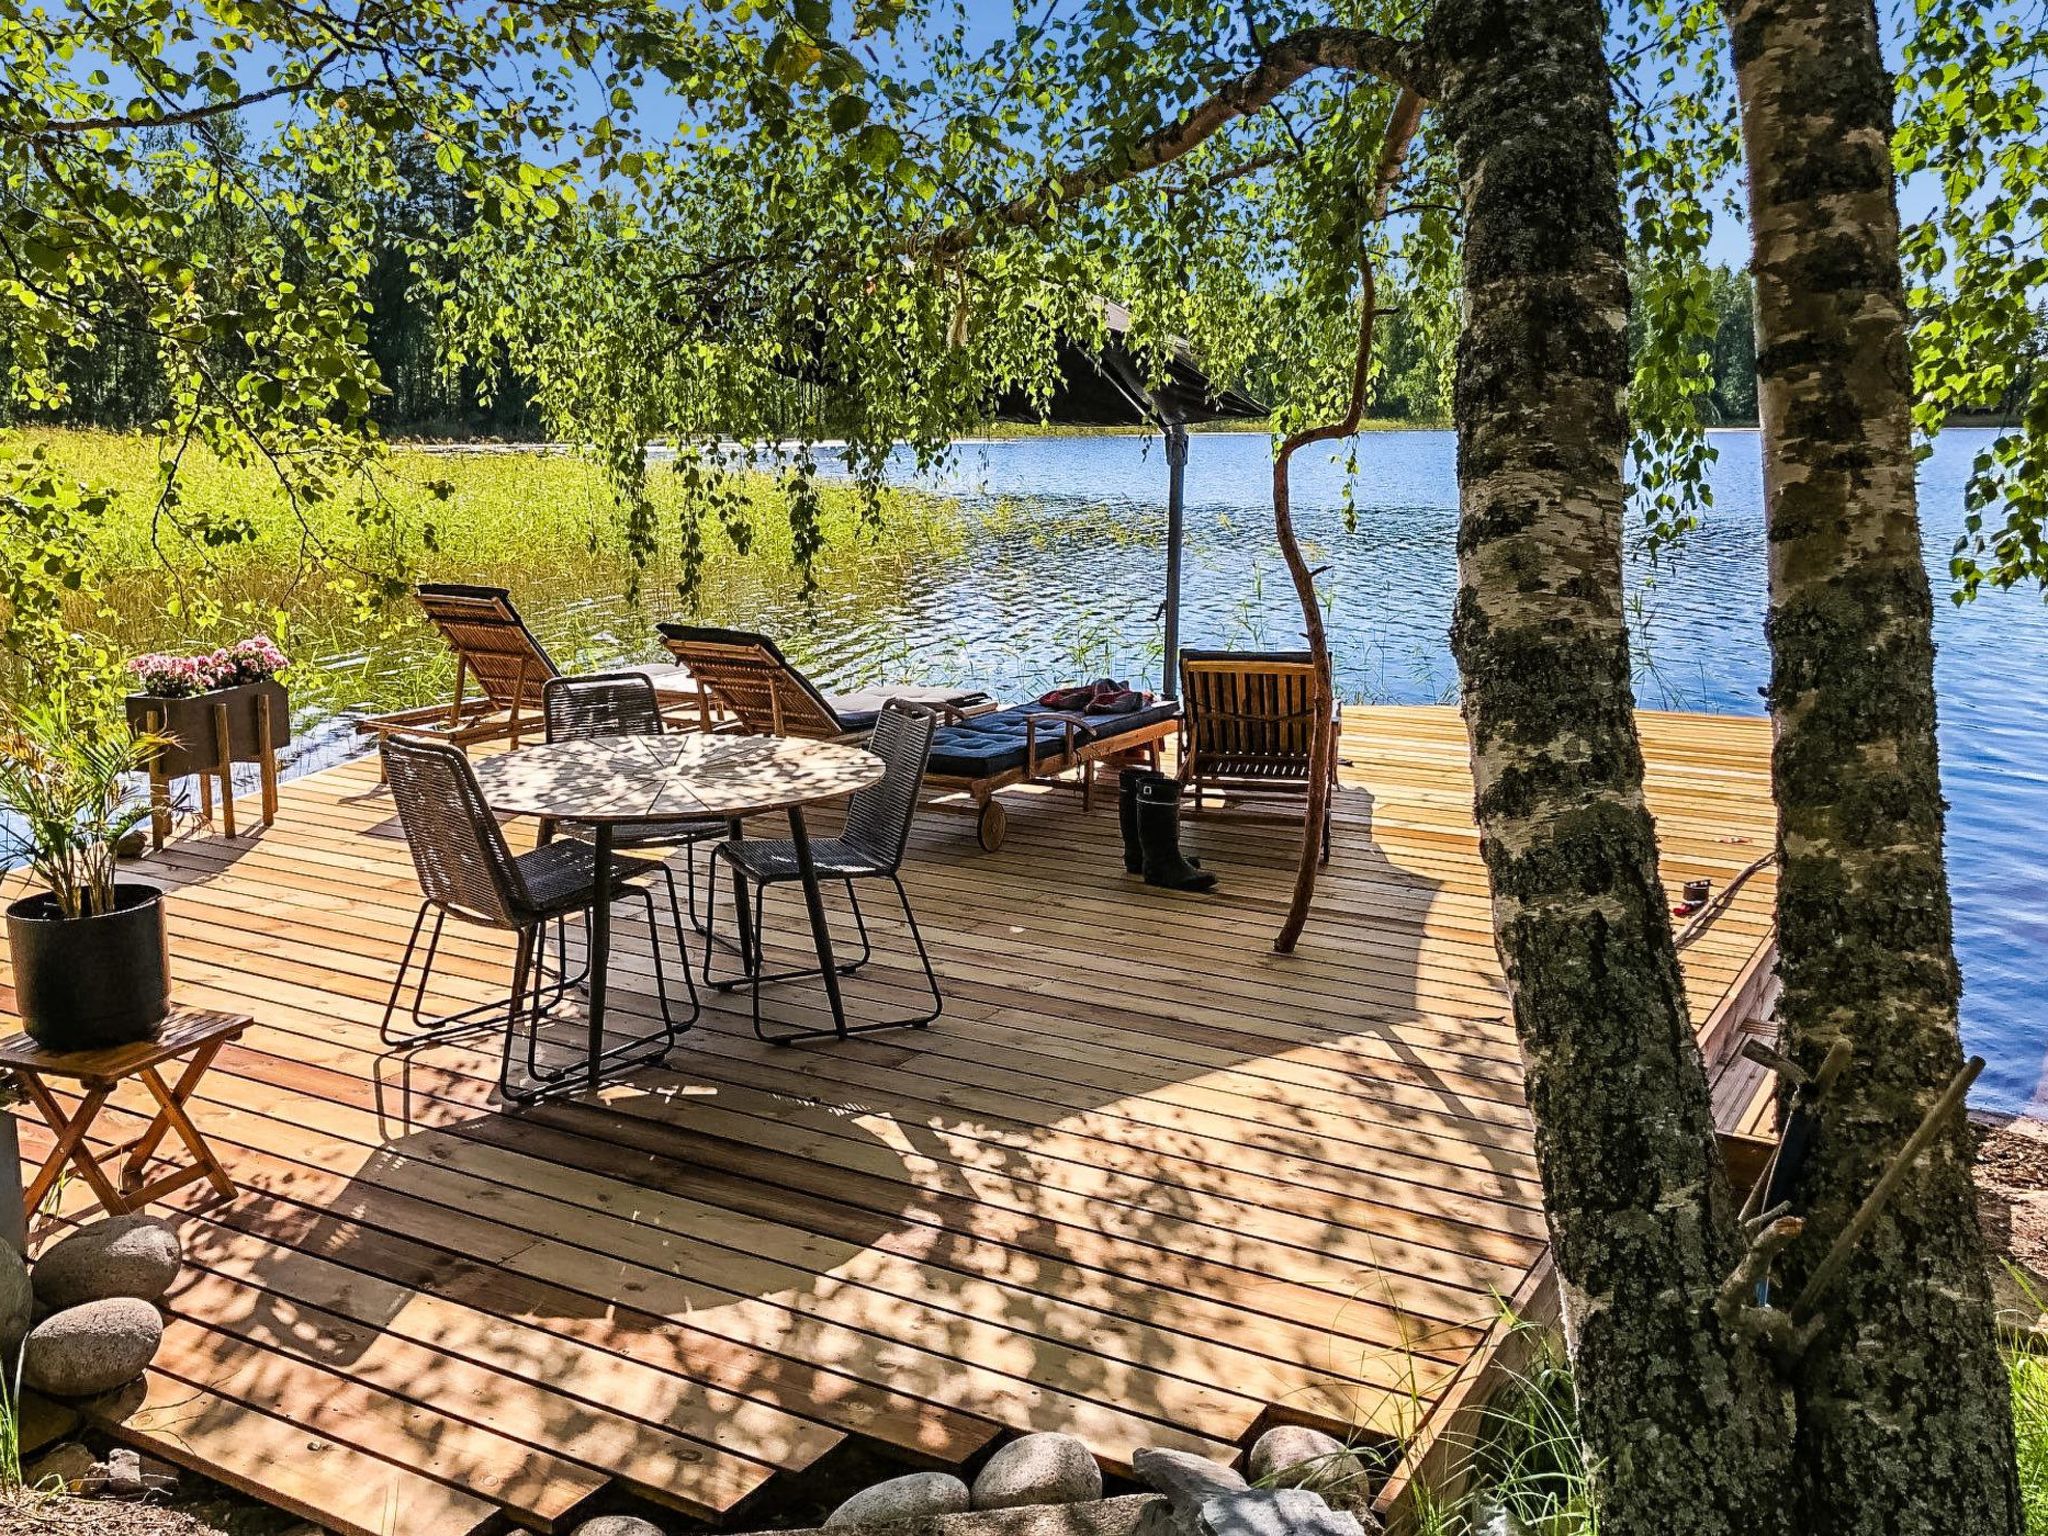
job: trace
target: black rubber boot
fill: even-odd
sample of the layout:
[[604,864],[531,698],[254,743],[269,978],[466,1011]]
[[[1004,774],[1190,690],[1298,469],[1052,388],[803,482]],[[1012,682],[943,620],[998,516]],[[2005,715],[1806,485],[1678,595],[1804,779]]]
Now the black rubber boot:
[[1179,806],[1181,784],[1162,775],[1152,775],[1137,785],[1137,824],[1142,860],[1142,872],[1146,883],[1176,890],[1203,891],[1215,886],[1217,876],[1192,864],[1182,853],[1179,843]]
[[1123,843],[1124,863],[1127,873],[1138,874],[1143,873],[1143,861],[1138,830],[1138,796],[1140,784],[1157,774],[1149,768],[1126,768],[1119,773],[1119,819]]

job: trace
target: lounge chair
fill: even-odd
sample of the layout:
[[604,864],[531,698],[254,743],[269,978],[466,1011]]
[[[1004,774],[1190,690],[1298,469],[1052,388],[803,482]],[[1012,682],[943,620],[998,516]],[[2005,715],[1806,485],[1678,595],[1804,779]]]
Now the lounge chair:
[[985,851],[999,850],[1006,835],[1007,813],[995,796],[1000,789],[1024,782],[1051,781],[1078,770],[1084,811],[1091,809],[1095,771],[1102,762],[1143,760],[1157,768],[1160,744],[1178,729],[1179,706],[1172,700],[1162,700],[1125,714],[1089,715],[1028,704],[993,711],[943,725],[936,733],[924,783],[929,789],[970,794],[978,808],[976,836]]
[[[453,702],[358,719],[357,732],[382,738],[394,735],[436,739],[462,747],[490,740],[508,740],[515,749],[523,735],[542,731],[541,702],[544,685],[561,672],[518,613],[506,588],[425,582],[416,588],[417,601],[458,657]],[[666,714],[692,710],[694,719],[705,715],[701,689],[685,674],[674,668],[646,668]],[[475,697],[465,697],[471,679],[479,690]]]
[[[1179,778],[1194,789],[1196,810],[1202,809],[1207,792],[1224,792],[1234,797],[1305,798],[1317,769],[1312,760],[1314,667],[1307,652],[1239,653],[1183,649],[1179,659],[1184,711]],[[1321,768],[1334,788],[1337,772],[1336,732],[1332,732],[1328,756]],[[1331,825],[1327,805],[1322,831],[1323,859],[1329,858]]]
[[785,657],[771,637],[749,631],[663,622],[656,627],[664,645],[712,699],[729,711],[740,729],[753,734],[845,741],[861,740],[873,729],[885,704],[894,700],[937,712],[943,719],[959,719],[991,705],[987,695],[970,690],[916,685],[894,685],[828,696]]

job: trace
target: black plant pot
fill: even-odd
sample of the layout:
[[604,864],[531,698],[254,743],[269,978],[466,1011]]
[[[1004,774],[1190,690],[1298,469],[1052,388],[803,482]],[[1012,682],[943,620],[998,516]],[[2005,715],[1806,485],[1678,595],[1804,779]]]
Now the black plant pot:
[[14,972],[15,1006],[31,1038],[55,1051],[89,1050],[154,1038],[169,1008],[169,966],[162,891],[140,883],[120,883],[116,886],[114,911],[78,919],[61,917],[54,897],[45,892],[18,899],[7,908],[7,929]]

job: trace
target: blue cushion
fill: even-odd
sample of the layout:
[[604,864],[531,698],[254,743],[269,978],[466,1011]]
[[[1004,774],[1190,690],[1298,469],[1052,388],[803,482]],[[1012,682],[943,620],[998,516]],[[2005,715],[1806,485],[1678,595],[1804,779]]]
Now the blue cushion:
[[1168,699],[1123,715],[1082,715],[1050,710],[1036,704],[1019,705],[943,726],[935,734],[928,772],[937,776],[973,779],[992,777],[1025,766],[1029,718],[1040,717],[1036,740],[1039,763],[1043,765],[1060,756],[1067,738],[1062,722],[1076,720],[1075,746],[1104,741],[1177,717],[1178,704]]

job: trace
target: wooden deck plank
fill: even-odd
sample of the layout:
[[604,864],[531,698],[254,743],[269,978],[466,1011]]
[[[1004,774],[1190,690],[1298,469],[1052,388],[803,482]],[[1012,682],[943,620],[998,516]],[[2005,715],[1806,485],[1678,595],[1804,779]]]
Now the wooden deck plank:
[[440,1536],[466,1536],[498,1521],[500,1505],[321,1436],[310,1436],[304,1423],[262,1411],[154,1370],[141,1385],[91,1404],[88,1417],[113,1438],[218,1481],[344,1536],[391,1536],[400,1532],[432,1532]]
[[[1083,818],[1071,789],[1019,787],[1004,850],[983,855],[954,806],[920,819],[905,872],[948,1002],[935,1030],[780,1052],[756,1043],[734,998],[709,998],[704,1023],[665,1063],[586,1101],[509,1114],[496,1102],[489,1036],[394,1055],[375,1031],[418,896],[409,857],[368,762],[287,783],[275,826],[244,839],[183,838],[148,866],[168,887],[180,995],[255,1014],[258,1026],[223,1058],[197,1107],[245,1194],[217,1209],[189,1191],[170,1202],[194,1263],[178,1294],[165,1382],[207,1405],[192,1460],[262,1481],[234,1432],[246,1419],[254,1445],[294,1431],[442,1497],[469,1479],[512,1518],[545,1529],[612,1477],[709,1518],[854,1433],[954,1466],[1004,1428],[1073,1428],[1113,1465],[1147,1442],[1225,1453],[1270,1411],[1378,1433],[1412,1423],[1483,1365],[1496,1294],[1522,1292],[1546,1262],[1531,1136],[1477,850],[1464,728],[1453,710],[1396,707],[1347,712],[1334,853],[1298,954],[1270,954],[1299,839],[1291,814],[1214,806],[1189,820],[1189,839],[1224,879],[1210,898],[1151,890],[1122,875],[1108,808]],[[1641,720],[1668,889],[1702,874],[1723,885],[1771,845],[1767,723],[1645,713]],[[1727,1003],[1755,981],[1776,887],[1766,870],[1682,954],[1696,1025],[1732,1039]],[[437,1008],[480,1002],[502,987],[510,950],[501,934],[451,929],[430,999]],[[870,914],[881,955],[848,990],[856,1017],[880,1017],[922,978],[904,965],[901,916]],[[615,1025],[633,1030],[653,1009],[644,928],[622,922],[614,962]],[[808,988],[781,988],[777,1016],[816,1023],[822,1006]],[[778,897],[770,948],[796,955],[802,934]],[[261,1496],[304,1501],[281,1471]],[[329,1419],[301,1399],[331,1380]]]

